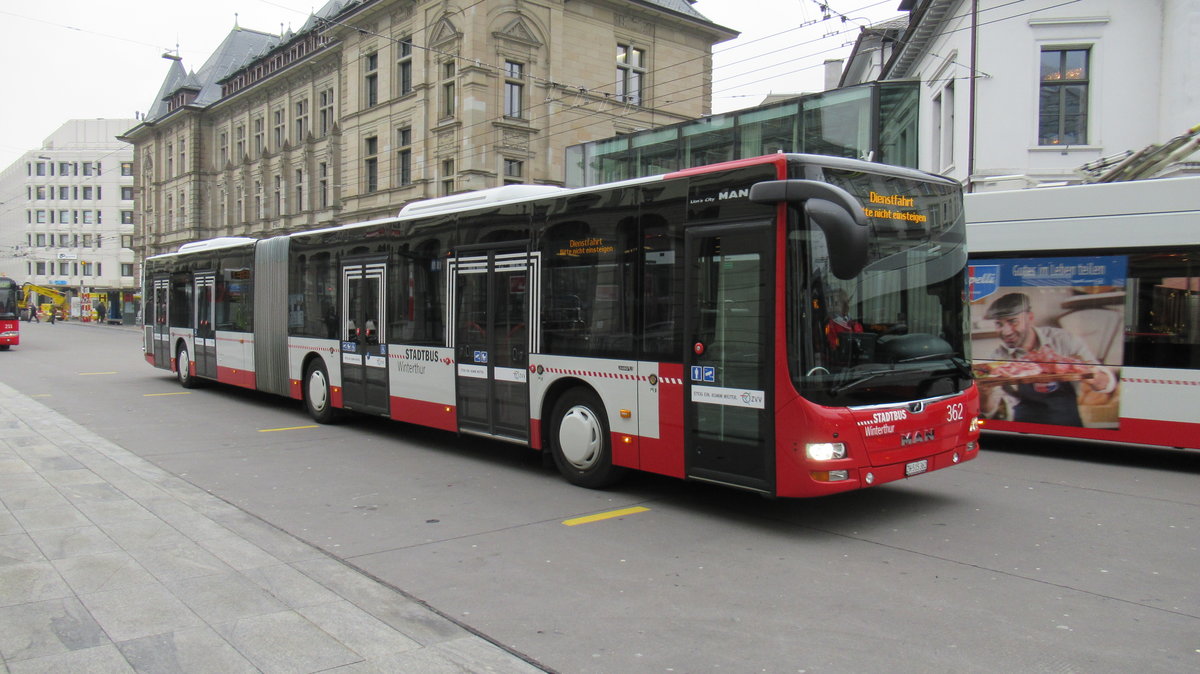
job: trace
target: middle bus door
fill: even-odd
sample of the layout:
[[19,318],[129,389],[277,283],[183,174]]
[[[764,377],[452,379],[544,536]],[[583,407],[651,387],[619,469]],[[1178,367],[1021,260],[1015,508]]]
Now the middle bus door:
[[702,226],[686,230],[685,361],[685,446],[686,470],[688,477],[774,493],[774,463],[772,371],[773,353],[773,228],[769,223]]
[[342,399],[344,408],[370,414],[390,415],[386,333],[386,261],[369,261],[347,262],[342,265],[341,326]]
[[529,437],[529,405],[528,372],[531,326],[530,298],[537,296],[535,258],[522,243],[520,249],[506,248],[492,249],[485,254],[460,256],[452,262],[453,320],[456,360],[457,417],[460,431],[485,434],[517,441],[527,441]]
[[153,282],[153,307],[152,311],[153,323],[151,330],[152,347],[156,366],[165,369],[170,369],[172,360],[169,323],[170,278],[166,275],[154,277]]
[[195,312],[194,321],[194,359],[196,375],[213,379],[217,379],[217,363],[215,327],[213,323],[215,303],[215,275],[211,273],[195,274],[194,281]]

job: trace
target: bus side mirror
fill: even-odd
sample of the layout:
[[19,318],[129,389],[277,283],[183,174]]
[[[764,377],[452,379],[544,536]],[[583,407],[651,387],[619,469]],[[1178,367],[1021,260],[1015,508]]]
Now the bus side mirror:
[[829,245],[831,272],[839,279],[848,280],[857,276],[866,265],[868,254],[868,226],[863,207],[856,198],[843,189],[831,184],[813,180],[791,179],[756,183],[751,187],[750,200],[755,203],[768,204],[783,202],[798,208],[803,204],[804,215],[823,230]]

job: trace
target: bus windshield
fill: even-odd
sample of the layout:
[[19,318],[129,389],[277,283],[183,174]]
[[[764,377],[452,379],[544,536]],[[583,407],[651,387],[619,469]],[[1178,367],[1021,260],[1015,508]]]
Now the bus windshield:
[[965,294],[966,253],[960,187],[953,182],[825,169],[825,180],[850,192],[862,203],[870,226],[869,260],[863,271],[850,280],[839,279],[829,270],[829,248],[820,229],[805,222],[802,215],[793,219],[788,236],[789,304],[787,331],[792,378],[799,392],[813,402],[826,405],[874,405],[931,398],[956,393],[971,385],[966,338]]

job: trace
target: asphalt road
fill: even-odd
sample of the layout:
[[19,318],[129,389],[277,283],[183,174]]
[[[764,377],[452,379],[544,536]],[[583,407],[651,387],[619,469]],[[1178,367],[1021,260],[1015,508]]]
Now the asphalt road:
[[[139,333],[115,326],[23,324],[23,345],[0,354],[0,380],[162,467],[377,577],[550,670],[565,672],[836,672],[890,671],[1001,672],[1175,672],[1200,670],[1200,453],[1045,441],[1024,437],[987,437],[981,458],[958,467],[866,491],[813,501],[772,501],[741,492],[647,475],[636,476],[613,491],[590,491],[567,485],[530,450],[369,418],[315,428],[297,402],[217,385],[184,392],[169,374],[143,362]],[[632,507],[646,510],[569,527],[564,520]]]

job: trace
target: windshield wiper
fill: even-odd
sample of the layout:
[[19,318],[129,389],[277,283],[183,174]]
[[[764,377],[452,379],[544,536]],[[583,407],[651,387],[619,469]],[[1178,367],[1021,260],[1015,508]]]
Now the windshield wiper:
[[833,395],[838,395],[842,392],[860,385],[883,375],[893,373],[895,370],[877,370],[868,373],[850,382],[836,386],[832,390]]
[[907,358],[897,361],[897,364],[919,362],[940,359],[949,360],[954,366],[956,370],[966,378],[973,378],[973,372],[968,361],[953,354],[923,354],[923,355]]

